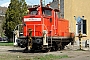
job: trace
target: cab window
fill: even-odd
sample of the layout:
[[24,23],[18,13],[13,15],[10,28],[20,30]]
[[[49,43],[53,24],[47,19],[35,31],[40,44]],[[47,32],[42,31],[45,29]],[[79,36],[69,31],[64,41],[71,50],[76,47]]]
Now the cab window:
[[44,10],[44,14],[48,16],[51,16],[52,15],[52,11],[50,10]]
[[37,10],[32,10],[34,11],[30,11],[30,15],[37,15]]

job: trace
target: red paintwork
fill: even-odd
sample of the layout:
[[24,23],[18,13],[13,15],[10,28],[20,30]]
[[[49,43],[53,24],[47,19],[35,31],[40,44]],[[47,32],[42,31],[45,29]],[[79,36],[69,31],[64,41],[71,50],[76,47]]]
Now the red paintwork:
[[[37,18],[35,19],[40,18],[41,18],[41,21],[24,21],[23,19],[23,22],[27,25],[22,28],[24,28],[23,33],[24,31],[24,36],[27,36],[28,34],[28,29],[32,29],[32,36],[43,36],[43,33],[42,35],[43,30],[47,30],[48,32],[48,36],[55,36],[59,37],[57,36],[65,37],[69,37],[70,36],[69,27],[69,21],[64,19],[58,18],[57,14],[54,12],[58,12],[58,10],[56,9],[54,10],[50,8],[46,7],[39,7],[35,8],[29,8],[29,12],[30,11],[29,13],[32,11],[36,9],[37,10],[38,10],[37,14],[36,15],[32,15],[28,14],[27,16],[24,16],[24,18]],[[51,16],[44,15],[42,11],[44,10],[50,10],[52,14]],[[44,28],[43,26],[44,23]]]
[[69,21],[67,20],[61,19],[59,20],[58,21],[58,28],[59,36],[69,36]]

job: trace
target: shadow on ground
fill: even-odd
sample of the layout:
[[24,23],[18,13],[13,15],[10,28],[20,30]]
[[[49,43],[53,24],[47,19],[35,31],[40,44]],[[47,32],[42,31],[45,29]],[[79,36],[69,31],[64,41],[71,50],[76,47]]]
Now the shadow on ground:
[[36,50],[32,51],[34,50],[29,50],[27,51],[23,49],[21,50],[7,50],[11,52],[15,52],[26,53],[45,53],[52,52],[56,52],[54,51],[50,51],[40,50]]
[[9,50],[7,51],[14,52],[23,52],[23,50]]
[[19,50],[7,50],[11,52],[16,52],[27,53],[48,53],[44,51],[38,51],[40,50],[36,51],[31,51]]

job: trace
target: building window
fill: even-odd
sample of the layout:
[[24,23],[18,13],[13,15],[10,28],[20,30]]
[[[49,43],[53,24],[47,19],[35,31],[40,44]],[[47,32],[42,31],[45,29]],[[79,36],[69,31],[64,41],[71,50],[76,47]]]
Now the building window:
[[83,19],[79,22],[77,22],[76,27],[76,33],[78,36],[79,32],[80,30],[83,35],[87,35],[87,24],[86,26],[87,22],[87,21]]

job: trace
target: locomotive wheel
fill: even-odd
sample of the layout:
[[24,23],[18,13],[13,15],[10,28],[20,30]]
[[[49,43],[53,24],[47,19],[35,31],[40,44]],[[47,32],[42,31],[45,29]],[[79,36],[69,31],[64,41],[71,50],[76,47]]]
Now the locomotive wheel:
[[21,44],[21,48],[24,48],[23,44],[22,46]]
[[56,49],[56,51],[60,51],[61,50],[58,46]]
[[52,51],[51,50],[51,48],[45,48],[47,49],[43,50],[44,53]]
[[46,52],[50,52],[51,50],[51,48],[47,48],[46,51]]
[[60,43],[56,43],[54,48],[56,52],[57,51],[58,51],[62,50],[60,48],[61,44]]
[[66,46],[62,45],[60,49],[63,50],[64,50],[64,47]]
[[48,47],[47,52],[50,52],[51,50],[51,48],[49,48]]
[[51,49],[53,51],[57,51],[58,49],[57,43],[55,42],[53,42],[53,45]]
[[36,51],[31,49],[30,52],[33,53]]
[[28,49],[24,49],[23,52],[24,53],[28,53]]

